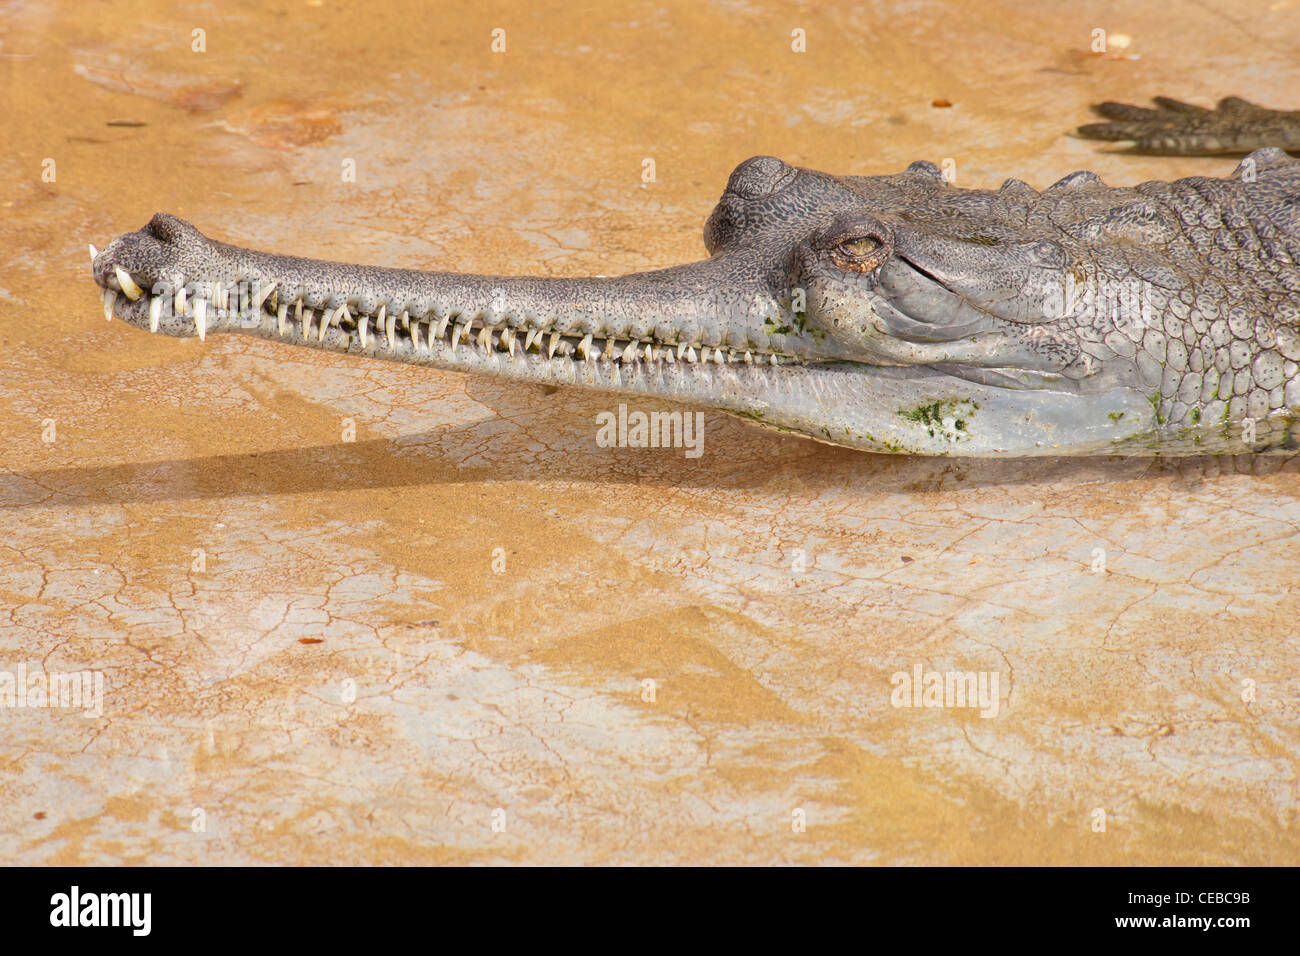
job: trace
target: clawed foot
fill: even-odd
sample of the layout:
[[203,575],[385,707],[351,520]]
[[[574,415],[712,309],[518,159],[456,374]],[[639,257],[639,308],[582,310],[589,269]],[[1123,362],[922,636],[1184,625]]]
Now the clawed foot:
[[1154,97],[1155,107],[1149,108],[1109,101],[1094,105],[1092,110],[1108,121],[1082,125],[1076,135],[1090,139],[1131,142],[1131,152],[1155,155],[1235,155],[1266,147],[1300,150],[1300,111],[1270,110],[1236,97],[1223,98],[1213,110],[1165,97]]

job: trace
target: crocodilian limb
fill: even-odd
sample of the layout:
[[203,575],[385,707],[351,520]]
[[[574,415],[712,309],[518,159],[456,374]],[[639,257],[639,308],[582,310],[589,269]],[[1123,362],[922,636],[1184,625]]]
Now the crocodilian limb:
[[1107,121],[1080,126],[1076,133],[1084,138],[1129,142],[1133,152],[1154,155],[1243,155],[1260,148],[1274,147],[1286,150],[1300,150],[1300,112],[1267,109],[1237,97],[1225,97],[1212,109],[1164,97],[1156,97],[1152,108],[1107,101],[1094,105],[1093,110]]

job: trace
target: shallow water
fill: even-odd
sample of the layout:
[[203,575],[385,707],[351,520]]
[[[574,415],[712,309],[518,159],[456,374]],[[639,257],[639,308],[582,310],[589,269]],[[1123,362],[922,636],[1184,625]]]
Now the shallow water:
[[[166,209],[222,240],[322,258],[502,273],[613,274],[699,258],[701,226],[733,166],[759,152],[835,172],[894,173],[915,159],[955,160],[959,185],[992,186],[1013,175],[1041,187],[1082,166],[1115,183],[1230,171],[1233,160],[1122,157],[1064,136],[1094,101],[1168,94],[1204,103],[1234,93],[1277,107],[1297,107],[1300,5],[1257,1],[1224,12],[1192,4],[871,3],[841,14],[762,3],[490,3],[432,11],[413,1],[355,10],[328,1],[173,5],[135,1],[114,20],[75,3],[4,3],[0,26],[3,169],[0,299],[0,671],[102,673],[102,715],[32,707],[0,711],[0,851],[12,862],[438,862],[1297,863],[1300,650],[1295,637],[1300,479],[1294,460],[953,462],[860,455],[707,414],[704,455],[596,447],[596,415],[617,402],[219,336],[204,343],[157,338],[103,319],[84,253]],[[893,707],[891,677],[916,669],[997,676],[996,716],[967,707]],[[1110,58],[1086,54],[1096,27],[1133,38]],[[805,30],[807,53],[791,52],[793,29]]]

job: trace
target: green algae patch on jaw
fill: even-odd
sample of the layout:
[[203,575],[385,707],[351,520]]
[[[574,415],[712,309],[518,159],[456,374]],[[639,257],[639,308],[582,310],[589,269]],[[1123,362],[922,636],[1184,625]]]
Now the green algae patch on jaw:
[[938,400],[911,408],[905,408],[898,411],[899,416],[912,423],[924,427],[930,437],[943,439],[952,442],[968,441],[971,436],[969,428],[970,420],[980,407],[978,403],[969,399]]
[[1166,423],[1166,418],[1160,413],[1160,408],[1163,398],[1161,393],[1158,391],[1150,396],[1149,400],[1152,406],[1155,419],[1158,425],[1162,425]]

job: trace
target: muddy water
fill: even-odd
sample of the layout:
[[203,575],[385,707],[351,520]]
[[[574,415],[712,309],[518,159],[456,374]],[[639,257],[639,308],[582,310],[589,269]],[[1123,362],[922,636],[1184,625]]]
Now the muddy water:
[[[760,3],[505,4],[352,6],[296,1],[186,5],[5,3],[0,23],[2,213],[0,220],[0,672],[99,674],[103,695],[91,706],[0,710],[0,854],[17,862],[598,862],[1277,863],[1298,861],[1298,475],[1293,461],[961,463],[870,457],[707,416],[704,455],[597,448],[595,416],[611,402],[224,337],[174,342],[103,321],[84,251],[167,209],[219,239],[305,255],[408,266],[564,275],[630,271],[698,258],[700,226],[734,164],[757,152],[836,172],[892,173],[916,158],[953,159],[960,185],[990,186],[1013,174],[1040,187],[1084,165],[1116,183],[1229,170],[1230,160],[1123,158],[1062,136],[1094,100],[1172,94],[1203,102],[1231,93],[1296,107],[1300,6],[1253,2],[1222,12],[1201,5],[875,3],[839,14]],[[895,707],[893,676],[917,671],[982,674],[994,707]],[[1132,38],[1108,56],[1087,55],[1095,27]]]

